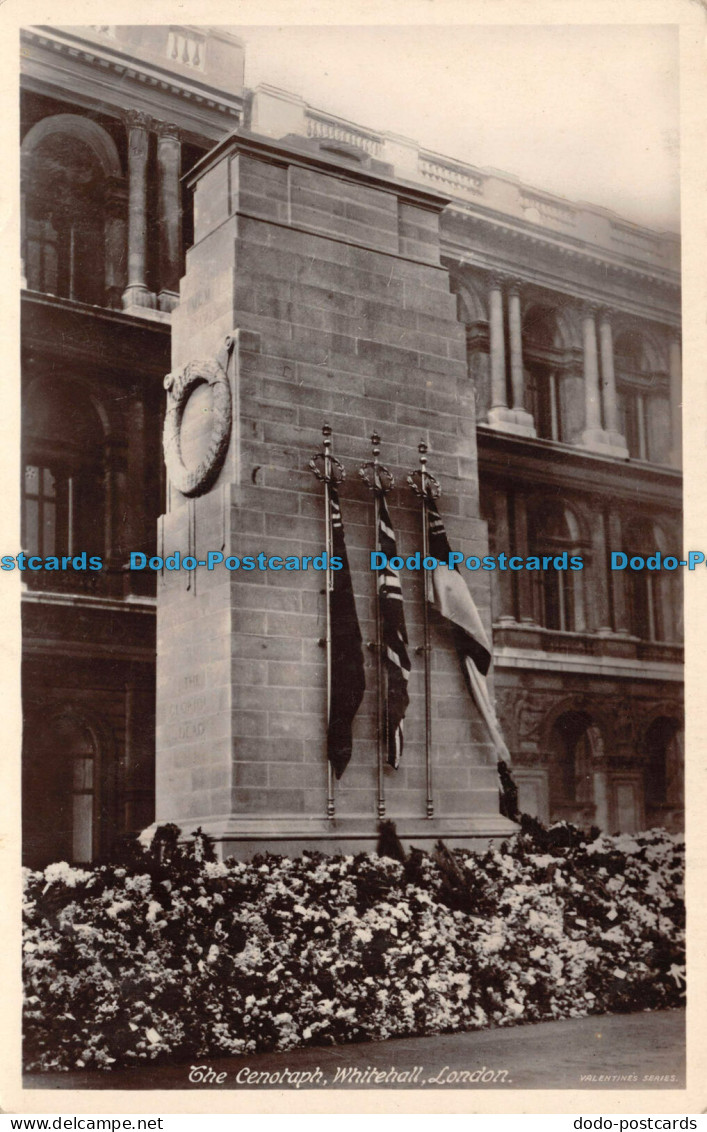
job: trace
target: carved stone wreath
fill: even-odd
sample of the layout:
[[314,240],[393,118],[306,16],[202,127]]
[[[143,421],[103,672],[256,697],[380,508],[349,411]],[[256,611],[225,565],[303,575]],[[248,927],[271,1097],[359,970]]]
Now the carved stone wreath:
[[[172,483],[182,494],[192,497],[204,494],[214,483],[223,465],[228,448],[232,424],[232,408],[230,384],[226,370],[219,360],[197,360],[189,363],[178,374],[167,374],[163,384],[168,393],[168,402],[163,433],[163,447],[165,463]],[[184,411],[189,398],[199,384],[208,384],[212,390],[212,431],[207,452],[195,469],[188,469],[183,462],[181,448],[181,429]]]

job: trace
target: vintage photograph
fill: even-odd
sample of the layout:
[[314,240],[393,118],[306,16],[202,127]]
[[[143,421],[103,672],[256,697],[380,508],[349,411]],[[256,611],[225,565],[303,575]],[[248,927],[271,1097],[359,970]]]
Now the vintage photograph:
[[683,549],[679,29],[671,24],[266,25],[26,24],[20,33],[21,321],[21,548],[2,547],[1,570],[22,580],[23,1071],[26,1090],[586,1090],[663,1090],[685,1089],[683,581],[706,568],[705,547]]

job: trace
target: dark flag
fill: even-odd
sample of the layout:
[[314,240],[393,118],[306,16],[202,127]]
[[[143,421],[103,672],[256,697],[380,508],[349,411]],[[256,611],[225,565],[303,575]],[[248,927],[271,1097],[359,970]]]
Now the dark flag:
[[451,552],[445,529],[434,499],[427,498],[427,507],[430,553],[439,563],[432,576],[433,592],[431,604],[453,627],[455,643],[467,688],[478,706],[495,747],[498,758],[510,763],[510,756],[489,696],[485,678],[490,666],[491,652],[484,628],[472,597],[463,578],[457,569],[449,570],[447,563]]
[[[387,760],[392,767],[398,768],[403,751],[403,721],[409,701],[407,685],[411,666],[407,648],[408,640],[404,614],[400,581],[398,573],[387,565],[378,575],[378,594],[384,665],[386,673],[387,693],[385,700],[385,717]],[[396,541],[385,497],[381,494],[379,509],[379,547],[388,560],[397,555]]]
[[357,617],[350,571],[346,550],[340,504],[336,487],[330,484],[330,498],[332,541],[332,556],[337,556],[343,561],[343,569],[332,572],[332,589],[330,595],[331,674],[330,703],[327,740],[327,755],[338,780],[352,757],[352,722],[364,696],[365,683],[361,633]]

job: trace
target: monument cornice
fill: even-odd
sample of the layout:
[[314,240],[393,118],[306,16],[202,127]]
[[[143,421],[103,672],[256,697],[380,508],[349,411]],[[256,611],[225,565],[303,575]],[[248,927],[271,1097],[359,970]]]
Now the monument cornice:
[[221,141],[192,168],[185,181],[190,189],[213,166],[218,163],[228,154],[244,154],[282,166],[295,166],[331,174],[393,194],[405,203],[412,204],[440,214],[450,202],[450,196],[397,177],[390,166],[390,173],[352,164],[326,152],[319,153],[305,150],[285,140],[274,140],[240,129]]

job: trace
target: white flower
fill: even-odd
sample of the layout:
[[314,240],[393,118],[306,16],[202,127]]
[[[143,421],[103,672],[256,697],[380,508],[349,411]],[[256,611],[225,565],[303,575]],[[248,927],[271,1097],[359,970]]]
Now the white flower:
[[212,879],[222,878],[228,875],[230,870],[224,861],[211,861],[204,863],[203,868],[206,876]]
[[360,927],[354,932],[354,937],[362,942],[366,943],[371,941],[373,937],[372,932],[368,928]]
[[524,1008],[523,1004],[513,999],[506,999],[505,1005],[509,1013],[515,1017],[519,1016],[524,1012]]
[[108,915],[112,918],[117,918],[120,913],[131,908],[131,905],[129,901],[123,900],[125,901],[113,901],[106,910]]
[[145,897],[150,893],[152,885],[152,879],[149,874],[143,874],[136,876],[126,877],[125,886],[126,891],[136,892]]
[[89,878],[90,873],[86,871],[78,869],[73,869],[66,861],[61,861],[47,866],[44,871],[44,878],[46,882],[46,886],[59,882],[63,883],[68,887],[74,887],[79,883],[85,882]]

